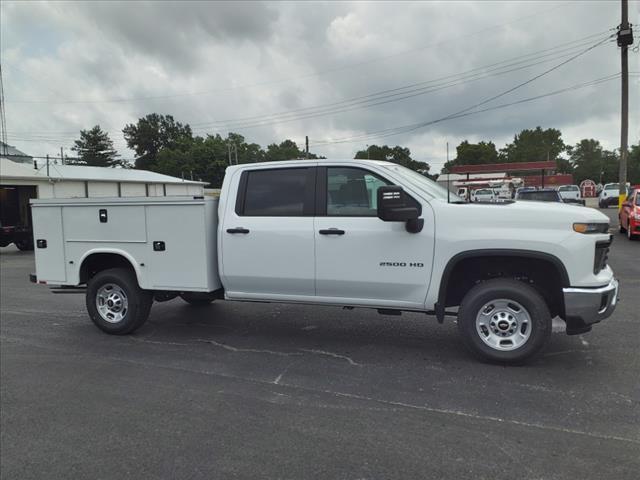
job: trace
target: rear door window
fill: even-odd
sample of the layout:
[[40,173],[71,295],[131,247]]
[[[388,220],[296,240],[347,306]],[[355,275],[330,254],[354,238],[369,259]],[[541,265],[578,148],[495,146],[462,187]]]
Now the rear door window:
[[315,183],[314,168],[283,168],[281,169],[255,170],[244,172],[240,182],[238,201],[236,205],[236,214],[243,216],[305,216],[313,214],[312,208],[315,189]]

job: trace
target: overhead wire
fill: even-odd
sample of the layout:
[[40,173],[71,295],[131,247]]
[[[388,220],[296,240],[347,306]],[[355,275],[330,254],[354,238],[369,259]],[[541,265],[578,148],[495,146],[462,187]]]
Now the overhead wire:
[[[529,84],[542,77],[575,60],[590,51],[601,45],[611,38],[615,36],[615,34],[608,36],[567,59],[540,73],[510,88],[490,97],[444,117],[443,120],[474,109],[508,94],[524,86]],[[400,127],[403,131],[400,133],[406,133],[431,124],[430,120],[429,122],[419,123],[411,126],[409,130],[405,129],[409,127]]]
[[556,95],[563,93],[601,84],[619,78],[621,73],[617,73],[603,77],[542,94],[478,110],[462,112],[447,115],[433,120],[375,131],[337,139],[310,142],[310,146],[319,146],[333,144],[360,142],[375,139],[384,138],[410,132],[422,127],[432,125],[454,119],[461,118],[477,114],[509,107]]
[[412,98],[484,79],[491,78],[526,69],[542,64],[569,57],[574,52],[523,64],[517,61],[520,66],[506,70],[502,68],[480,73],[454,80],[402,92],[379,96],[365,100],[352,102],[336,107],[319,108],[314,111],[292,114],[288,113],[252,122],[243,122],[223,124],[191,124],[194,131],[212,128],[218,130],[236,129],[241,130],[315,118],[369,108]]
[[[437,91],[481,79],[513,72],[543,63],[563,58],[571,54],[574,50],[583,46],[595,36],[602,36],[603,31],[541,50],[474,68],[466,71],[403,86],[371,93],[367,95],[351,98],[336,102],[291,110],[274,114],[250,117],[246,117],[237,121],[229,120],[224,124],[203,122],[191,123],[192,130],[199,131],[213,127],[220,129],[242,129],[279,123],[335,114],[358,109],[367,108]],[[77,132],[9,132],[26,134],[32,136],[38,133],[44,133],[48,135],[77,135]],[[121,130],[112,130],[108,133],[121,133]],[[256,122],[248,122],[249,119],[256,119]],[[411,88],[421,85],[426,86],[413,89]],[[515,68],[503,70],[509,67]]]

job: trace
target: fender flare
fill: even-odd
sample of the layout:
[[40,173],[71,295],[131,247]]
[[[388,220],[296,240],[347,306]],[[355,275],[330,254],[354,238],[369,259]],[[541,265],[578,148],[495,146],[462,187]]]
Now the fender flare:
[[470,258],[487,257],[521,257],[542,260],[549,262],[557,269],[560,275],[561,283],[563,287],[569,287],[570,283],[568,274],[566,268],[560,259],[554,255],[548,253],[530,250],[514,249],[479,249],[460,252],[452,257],[448,262],[443,272],[440,283],[437,302],[434,307],[436,317],[439,323],[444,322],[447,289],[451,274],[455,267],[462,261]]
[[80,273],[85,262],[87,258],[94,254],[114,254],[122,257],[128,261],[132,267],[136,276],[136,280],[141,287],[140,281],[141,275],[140,266],[136,260],[128,253],[122,250],[115,248],[96,248],[87,251],[83,255],[78,263],[77,276],[78,274],[78,283],[80,280]]

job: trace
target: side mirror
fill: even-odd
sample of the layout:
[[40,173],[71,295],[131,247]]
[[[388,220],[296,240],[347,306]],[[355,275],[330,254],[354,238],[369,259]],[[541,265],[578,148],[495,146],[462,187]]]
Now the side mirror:
[[399,186],[392,185],[379,187],[377,191],[377,214],[380,219],[387,222],[406,222],[406,228],[409,233],[417,233],[421,231],[424,224],[424,220],[419,218],[419,212],[417,208],[413,206],[407,206],[407,198],[403,189]]

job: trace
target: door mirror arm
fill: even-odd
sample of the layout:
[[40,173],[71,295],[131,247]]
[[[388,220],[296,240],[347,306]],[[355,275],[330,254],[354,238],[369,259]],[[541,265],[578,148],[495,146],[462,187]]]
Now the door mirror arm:
[[417,233],[421,232],[424,226],[424,219],[420,218],[415,218],[413,219],[407,220],[406,224],[406,228],[407,232],[412,233]]
[[419,218],[419,212],[417,208],[412,206],[407,206],[406,195],[401,186],[390,185],[388,186],[379,187],[377,193],[377,213],[379,218],[384,221],[391,221],[406,222],[406,232],[415,233],[422,231],[424,224],[424,220]]

